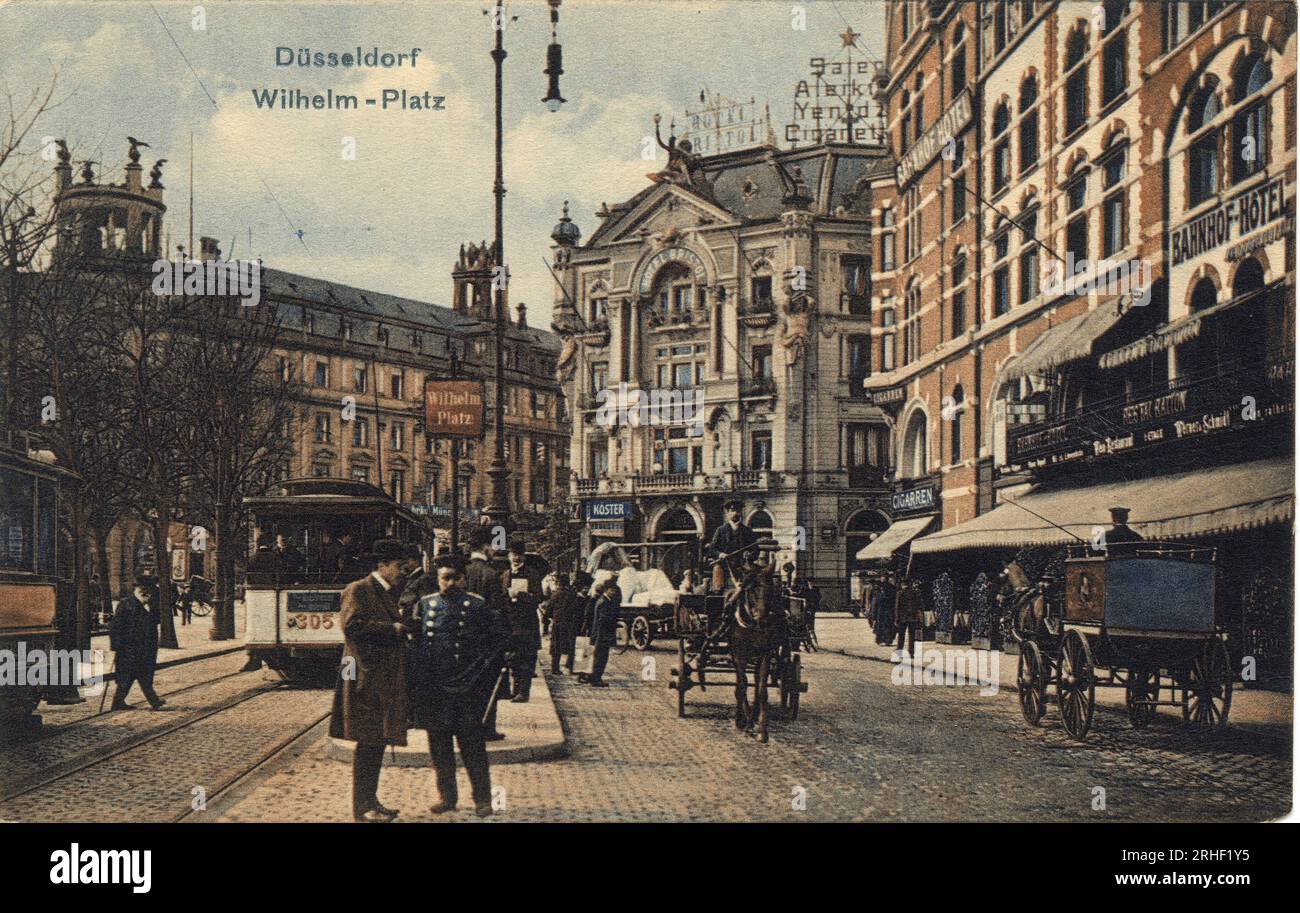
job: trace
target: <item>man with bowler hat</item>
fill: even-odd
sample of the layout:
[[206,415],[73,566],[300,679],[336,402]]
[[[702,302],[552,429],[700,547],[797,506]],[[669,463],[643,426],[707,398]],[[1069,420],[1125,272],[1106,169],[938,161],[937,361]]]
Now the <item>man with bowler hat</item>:
[[391,821],[398,813],[379,804],[377,790],[384,748],[388,745],[406,745],[407,721],[406,638],[410,627],[402,619],[397,599],[402,587],[401,570],[408,553],[406,546],[393,538],[375,541],[372,557],[375,569],[370,575],[346,586],[341,595],[340,623],[346,643],[335,694],[330,727],[330,736],[355,742],[352,800],[354,820],[372,823]]

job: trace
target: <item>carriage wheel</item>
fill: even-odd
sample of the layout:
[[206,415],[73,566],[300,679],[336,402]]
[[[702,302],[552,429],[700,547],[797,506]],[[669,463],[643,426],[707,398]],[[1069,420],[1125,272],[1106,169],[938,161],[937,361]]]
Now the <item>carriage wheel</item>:
[[1156,715],[1157,709],[1153,702],[1159,700],[1160,679],[1158,670],[1136,669],[1129,672],[1126,687],[1126,704],[1131,725],[1135,728],[1145,728]]
[[801,656],[795,655],[789,665],[785,678],[789,678],[789,699],[788,703],[790,720],[797,720],[799,711],[800,695],[802,689],[801,680]]
[[1058,699],[1064,726],[1068,734],[1077,740],[1084,740],[1092,720],[1095,702],[1095,669],[1090,649],[1085,637],[1076,630],[1069,630],[1064,638],[1057,682]]
[[652,633],[649,620],[644,616],[639,615],[634,618],[630,627],[629,636],[630,643],[639,651],[644,651],[648,649],[652,640]]
[[1032,641],[1025,641],[1021,645],[1018,667],[1017,682],[1020,704],[1024,718],[1032,726],[1039,726],[1045,711],[1047,679],[1044,669],[1042,654],[1037,644]]
[[677,691],[677,718],[685,718],[685,695],[689,677],[689,672],[686,661],[686,643],[684,639],[679,639],[676,691]]
[[1183,713],[1185,721],[1194,727],[1207,730],[1222,727],[1228,718],[1232,698],[1233,678],[1226,645],[1221,639],[1214,638],[1206,641],[1186,675],[1183,693]]
[[213,608],[212,604],[197,600],[192,605],[191,610],[191,614],[195,617],[201,618],[210,616],[213,612]]

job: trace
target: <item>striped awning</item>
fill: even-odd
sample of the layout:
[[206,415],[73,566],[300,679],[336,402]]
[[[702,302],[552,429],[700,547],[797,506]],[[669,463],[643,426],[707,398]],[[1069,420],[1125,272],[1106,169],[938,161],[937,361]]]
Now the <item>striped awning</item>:
[[857,553],[856,558],[862,561],[888,559],[899,549],[906,545],[923,532],[932,522],[933,516],[926,516],[917,518],[899,520],[894,523],[869,544]]
[[1069,319],[1034,338],[1025,349],[1011,360],[1005,368],[1007,380],[1032,375],[1047,375],[1059,366],[1088,357],[1092,354],[1094,342],[1114,326],[1127,312],[1123,305],[1124,299],[1120,298],[1102,304],[1092,310]]
[[1122,506],[1131,508],[1130,525],[1148,540],[1169,540],[1229,533],[1292,520],[1294,512],[1294,457],[1286,456],[1137,480],[1121,480],[1086,487],[1049,489],[1038,486],[971,520],[917,539],[912,545],[912,554],[926,554],[969,548],[1016,548],[1026,545],[1065,544],[1092,538],[1094,527],[1110,527],[1109,507]]

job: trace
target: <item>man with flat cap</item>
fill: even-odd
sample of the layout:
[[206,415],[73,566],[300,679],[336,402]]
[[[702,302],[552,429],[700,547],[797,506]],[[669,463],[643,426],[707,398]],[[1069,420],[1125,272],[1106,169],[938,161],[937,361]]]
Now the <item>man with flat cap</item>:
[[377,790],[384,748],[388,745],[405,745],[408,720],[406,664],[408,626],[402,619],[398,604],[403,563],[407,560],[407,547],[395,539],[376,540],[372,556],[375,569],[371,574],[346,586],[341,595],[340,621],[346,644],[335,693],[330,728],[331,737],[357,742],[354,754],[352,804],[354,820],[365,822],[387,822],[399,814],[378,802]]
[[439,800],[430,809],[434,815],[454,810],[458,801],[453,736],[457,744],[470,781],[476,814],[484,818],[492,814],[491,780],[486,746],[484,717],[494,687],[500,676],[508,644],[503,620],[486,600],[466,590],[465,559],[449,554],[437,559],[436,578],[439,592],[420,598],[416,611],[410,684],[414,724],[426,730]]
[[129,709],[125,699],[134,683],[138,682],[141,690],[152,709],[157,710],[166,703],[153,689],[153,679],[156,666],[161,618],[159,610],[159,597],[156,576],[149,572],[137,573],[133,593],[118,602],[110,627],[110,644],[115,654],[114,660],[116,688],[111,706],[113,710]]

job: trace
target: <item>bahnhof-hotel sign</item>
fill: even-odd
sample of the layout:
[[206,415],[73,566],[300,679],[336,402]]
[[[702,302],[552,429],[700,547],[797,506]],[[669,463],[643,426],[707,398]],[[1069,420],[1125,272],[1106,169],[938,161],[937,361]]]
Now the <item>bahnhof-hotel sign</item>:
[[[1171,266],[1176,266],[1232,242],[1236,242],[1230,250],[1230,259],[1238,259],[1258,247],[1283,236],[1287,217],[1293,219],[1294,198],[1288,199],[1285,192],[1285,179],[1280,176],[1270,181],[1253,187],[1225,201],[1211,210],[1188,221],[1169,234],[1169,252]],[[1268,229],[1256,237],[1249,237],[1261,229]]]

